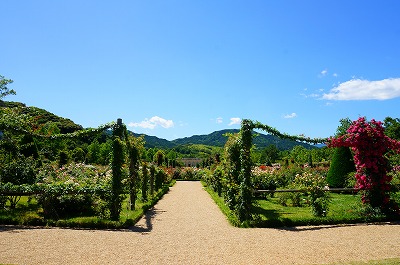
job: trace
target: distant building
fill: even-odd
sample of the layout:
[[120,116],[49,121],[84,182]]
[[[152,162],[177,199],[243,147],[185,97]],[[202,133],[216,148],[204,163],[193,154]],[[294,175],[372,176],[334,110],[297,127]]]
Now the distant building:
[[202,159],[198,158],[181,158],[180,161],[185,167],[196,167],[201,165]]

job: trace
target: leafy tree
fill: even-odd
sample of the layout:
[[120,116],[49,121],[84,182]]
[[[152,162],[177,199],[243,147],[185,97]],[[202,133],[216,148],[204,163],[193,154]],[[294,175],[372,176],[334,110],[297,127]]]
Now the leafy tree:
[[400,140],[400,119],[398,118],[385,117],[384,121],[385,135],[393,139]]
[[0,75],[0,100],[6,96],[11,95],[16,95],[16,93],[13,89],[9,89],[7,86],[12,83],[13,83],[13,80],[9,79],[6,79],[4,76]]
[[103,143],[100,144],[99,155],[97,162],[102,165],[106,165],[109,164],[111,158],[112,150],[112,142],[110,139]]
[[[384,120],[385,135],[393,139],[400,140],[400,119],[396,118],[386,117]],[[389,158],[390,164],[391,166],[395,166],[400,164],[400,154],[398,154],[391,152],[391,156]]]
[[97,164],[100,159],[100,145],[97,139],[96,139],[88,146],[88,150],[87,157],[88,163],[93,163]]
[[305,147],[298,145],[294,147],[290,153],[290,156],[293,161],[294,162],[300,164],[304,164],[308,162],[308,151]]
[[85,154],[84,150],[80,147],[76,147],[72,152],[72,159],[76,162],[84,162],[85,158]]
[[155,154],[154,156],[154,160],[159,167],[162,166],[163,162],[164,162],[164,158],[165,156],[163,151],[162,150],[158,150]]
[[63,150],[61,150],[59,154],[58,164],[60,168],[68,163],[69,159],[69,153],[67,151]]
[[262,160],[259,162],[269,165],[276,162],[276,161],[279,157],[279,149],[275,146],[277,145],[270,144],[272,145],[267,146],[262,152],[260,160]]
[[154,148],[150,148],[146,150],[148,151],[144,153],[144,157],[143,157],[146,161],[151,162],[153,161],[155,153],[156,153],[156,149]]

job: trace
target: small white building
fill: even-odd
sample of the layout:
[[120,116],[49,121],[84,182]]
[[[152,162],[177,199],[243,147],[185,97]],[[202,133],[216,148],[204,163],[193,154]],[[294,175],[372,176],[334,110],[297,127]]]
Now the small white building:
[[202,159],[198,158],[181,158],[179,162],[180,162],[186,167],[195,167],[199,166],[202,162]]

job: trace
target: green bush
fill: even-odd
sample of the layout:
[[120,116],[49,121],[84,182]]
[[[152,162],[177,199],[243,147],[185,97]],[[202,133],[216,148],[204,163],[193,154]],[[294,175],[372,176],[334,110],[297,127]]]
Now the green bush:
[[71,163],[60,168],[54,164],[49,164],[45,165],[39,170],[38,177],[38,183],[37,187],[42,191],[38,196],[38,203],[42,206],[44,215],[46,219],[58,219],[64,217],[88,215],[98,214],[100,216],[105,216],[107,211],[100,206],[108,203],[110,199],[111,177],[111,172],[108,167],[87,165],[82,163]]
[[[284,192],[277,195],[279,204],[283,206],[287,206],[292,205],[290,206],[297,207],[301,206],[301,197],[302,193],[300,192]],[[292,203],[290,204],[288,203],[289,200]]]
[[252,171],[252,177],[251,181],[252,183],[252,187],[257,190],[274,190],[277,188],[278,184],[275,177],[277,176],[271,172],[266,170],[262,170],[258,168],[254,168]]
[[12,183],[17,185],[26,184],[31,184],[35,182],[36,176],[35,168],[36,164],[35,160],[31,157],[25,158],[24,156],[20,156],[12,160],[7,163],[0,163],[0,182],[5,183]]
[[180,175],[181,179],[186,180],[194,180],[198,179],[196,177],[195,169],[190,167],[187,167],[183,169],[182,170]]
[[210,187],[211,187],[214,192],[217,192],[218,196],[222,196],[223,185],[224,171],[223,167],[221,166],[217,166],[214,171],[206,176],[207,182],[209,186]]
[[346,181],[347,175],[351,172],[355,171],[355,166],[352,154],[349,147],[340,147],[336,148],[333,154],[330,167],[327,176],[327,182],[329,186],[335,188],[342,187],[346,187]]
[[304,169],[300,167],[295,165],[292,165],[288,167],[283,167],[273,173],[276,183],[277,187],[286,187],[291,184],[292,184],[297,174],[301,174],[302,173]]
[[43,210],[44,217],[47,219],[57,220],[61,218],[80,216],[89,216],[95,214],[94,205],[93,195],[91,194],[80,195],[72,194],[68,194],[56,196],[53,194],[48,193],[41,195],[37,196],[38,203],[42,206]]
[[303,172],[302,174],[298,174],[295,179],[294,184],[299,188],[305,190],[307,196],[308,195],[310,206],[311,204],[312,212],[315,216],[322,217],[326,216],[328,211],[330,198],[328,193],[323,190],[326,184],[326,180],[323,175],[307,172]]

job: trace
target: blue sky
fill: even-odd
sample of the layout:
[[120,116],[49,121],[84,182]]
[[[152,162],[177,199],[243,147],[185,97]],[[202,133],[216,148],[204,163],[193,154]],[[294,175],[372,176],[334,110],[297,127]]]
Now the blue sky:
[[260,121],[285,133],[315,137],[327,137],[334,134],[341,118],[356,119],[361,116],[382,120],[387,117],[400,118],[400,1],[284,1],[259,1],[213,0],[191,1],[182,0],[126,1],[49,1],[35,0],[17,1],[5,0],[1,5],[0,74],[15,81],[10,87],[17,91],[17,96],[8,96],[6,100],[23,102],[30,106],[40,107],[87,127],[96,127],[121,117],[130,130],[171,140],[192,135],[207,134],[217,130],[240,127],[240,120],[246,118]]

